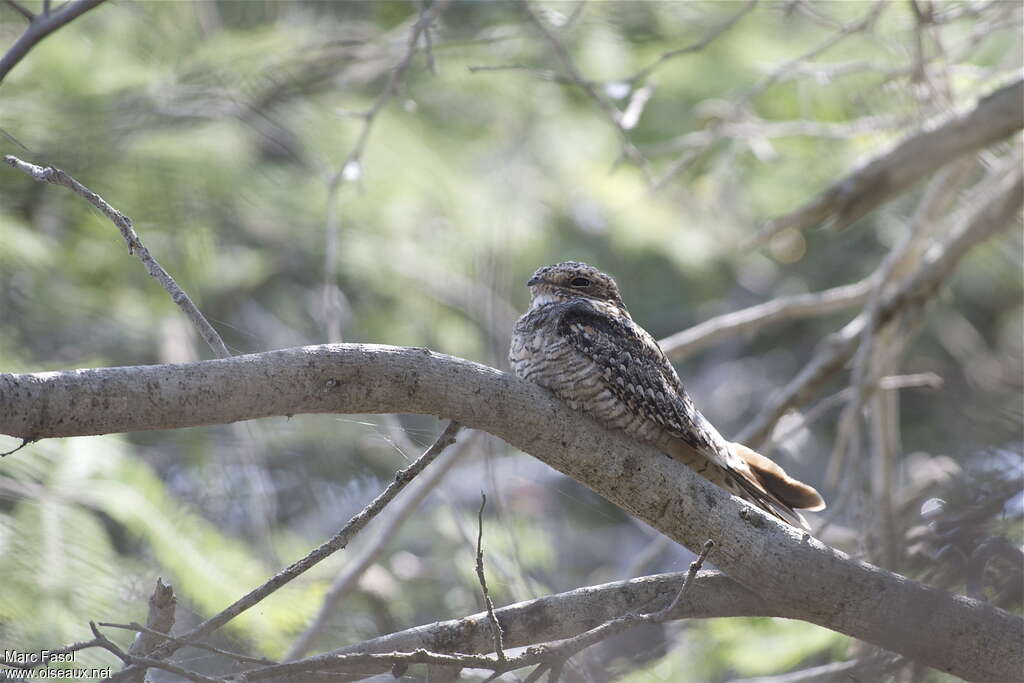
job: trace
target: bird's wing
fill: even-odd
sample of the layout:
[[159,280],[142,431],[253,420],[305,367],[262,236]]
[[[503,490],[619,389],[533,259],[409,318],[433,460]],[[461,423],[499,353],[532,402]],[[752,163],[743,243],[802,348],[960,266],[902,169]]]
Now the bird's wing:
[[806,522],[792,507],[815,507],[822,501],[815,490],[789,477],[774,463],[741,445],[727,442],[693,404],[672,366],[654,339],[625,314],[613,315],[581,299],[568,304],[559,319],[557,331],[579,352],[602,369],[601,379],[605,387],[634,411],[657,423],[674,437],[683,442],[697,454],[724,470],[748,499],[770,513],[796,526],[807,528]]
[[687,444],[700,454],[722,467],[731,466],[733,457],[726,442],[698,411],[684,389],[675,371],[654,339],[625,315],[612,315],[580,299],[567,305],[558,322],[558,332],[579,352],[602,369],[602,382],[610,392],[636,412],[644,415]]

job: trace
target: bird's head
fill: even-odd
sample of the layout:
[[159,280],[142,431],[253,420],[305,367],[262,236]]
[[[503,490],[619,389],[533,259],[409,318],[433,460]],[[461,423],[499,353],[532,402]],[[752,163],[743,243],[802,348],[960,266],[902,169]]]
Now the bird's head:
[[572,261],[567,261],[538,269],[527,283],[531,291],[533,305],[561,302],[579,298],[585,298],[604,303],[613,305],[622,310],[626,310],[616,283],[612,277],[585,263]]

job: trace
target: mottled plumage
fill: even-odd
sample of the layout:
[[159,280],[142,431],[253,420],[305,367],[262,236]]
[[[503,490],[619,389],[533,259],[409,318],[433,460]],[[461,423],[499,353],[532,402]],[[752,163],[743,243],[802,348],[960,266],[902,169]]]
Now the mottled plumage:
[[793,525],[807,526],[794,508],[821,509],[825,504],[814,489],[789,477],[778,465],[740,444],[727,442],[693,405],[674,369],[654,339],[631,319],[613,278],[584,263],[566,262],[538,269],[528,283],[532,294],[531,309],[516,322],[509,358],[517,377],[543,385],[574,409],[586,411],[610,428],[620,429],[683,462],[709,480]]

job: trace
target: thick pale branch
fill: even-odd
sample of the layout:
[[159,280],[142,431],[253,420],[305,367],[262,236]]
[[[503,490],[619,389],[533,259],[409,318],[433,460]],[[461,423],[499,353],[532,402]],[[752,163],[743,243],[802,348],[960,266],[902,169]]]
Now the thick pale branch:
[[[625,615],[664,608],[679,592],[687,572],[678,572],[585,587],[495,609],[495,614],[502,627],[505,647],[520,647],[567,639]],[[494,643],[487,613],[482,612],[464,618],[428,624],[393,633],[332,651],[325,656],[364,653],[409,652],[421,649],[439,653],[485,654],[493,651]],[[677,604],[666,618],[673,619],[748,616],[794,616],[795,611],[783,605],[770,604],[720,572],[702,571],[696,575],[684,601]],[[362,672],[369,673],[388,670],[387,664],[366,665]],[[273,680],[290,680],[286,675]]]
[[985,147],[1014,133],[1024,127],[1024,81],[1019,80],[982,99],[972,111],[954,118],[935,128],[915,135],[833,185],[813,200],[791,213],[771,221],[761,229],[755,240],[763,241],[787,229],[802,230],[833,219],[837,227],[845,227],[919,180],[957,158]]
[[793,608],[793,616],[869,641],[967,679],[1010,680],[1024,665],[1024,620],[984,603],[933,589],[851,558],[786,525],[778,523],[698,476],[685,466],[600,425],[560,403],[541,388],[482,365],[420,349],[364,345],[322,345],[178,365],[148,366],[0,376],[0,432],[29,439],[182,427],[298,413],[416,413],[443,416],[496,435],[586,485],[684,545],[697,549],[708,536],[717,540],[715,563],[735,580],[780,605]]

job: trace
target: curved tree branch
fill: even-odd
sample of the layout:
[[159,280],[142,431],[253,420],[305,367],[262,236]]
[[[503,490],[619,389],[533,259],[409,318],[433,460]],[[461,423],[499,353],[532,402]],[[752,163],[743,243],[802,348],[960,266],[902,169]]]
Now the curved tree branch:
[[75,0],[54,11],[42,13],[34,16],[24,32],[0,59],[0,83],[5,78],[7,74],[17,63],[21,61],[34,46],[50,34],[73,20],[104,2],[106,0]]
[[835,287],[824,291],[786,296],[712,318],[660,340],[659,344],[670,359],[678,362],[730,336],[752,332],[771,324],[808,317],[829,315],[859,305],[868,299],[875,283],[874,275],[854,283]]
[[981,99],[973,110],[934,128],[910,137],[891,150],[837,182],[814,199],[793,212],[768,222],[754,238],[754,242],[763,242],[787,229],[802,230],[833,219],[837,228],[846,227],[917,181],[957,158],[983,148],[1024,128],[1024,81],[1018,80]]
[[539,387],[489,367],[422,349],[367,345],[321,345],[186,364],[113,368],[29,374],[0,374],[0,432],[29,439],[183,427],[299,413],[420,413],[447,417],[498,436],[589,487],[684,545],[697,549],[708,536],[718,540],[715,563],[729,576],[774,604],[794,610],[793,616],[873,643],[970,680],[1011,680],[1024,666],[1024,620],[985,603],[931,588],[857,560],[767,516],[699,477],[687,467],[620,433],[607,431],[585,415],[573,411]]

